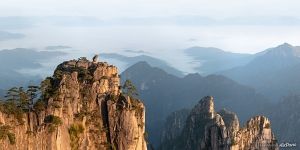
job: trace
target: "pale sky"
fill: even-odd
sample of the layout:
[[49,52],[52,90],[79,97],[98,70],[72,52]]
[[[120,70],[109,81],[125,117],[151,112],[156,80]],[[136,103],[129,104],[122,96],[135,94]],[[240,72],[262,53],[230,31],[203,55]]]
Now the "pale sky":
[[[300,1],[296,0],[180,0],[79,0],[2,0],[0,3],[0,31],[10,33],[14,35],[5,34],[6,40],[0,40],[0,49],[8,48],[23,47],[41,48],[51,45],[67,45],[83,51],[89,50],[90,53],[98,51],[111,51],[116,52],[126,49],[143,50],[157,55],[161,53],[166,55],[160,57],[170,57],[171,52],[178,51],[193,46],[216,47],[229,51],[244,53],[254,53],[287,42],[294,45],[300,45]],[[23,34],[22,38],[15,38],[14,34]]]
[[226,0],[153,0],[80,0],[8,0],[0,2],[0,11],[1,16],[47,16],[51,15],[64,16],[94,16],[102,18],[119,17],[136,17],[159,16],[193,15],[197,15],[220,18],[247,16],[286,16],[299,17],[299,6],[300,2],[297,0]]

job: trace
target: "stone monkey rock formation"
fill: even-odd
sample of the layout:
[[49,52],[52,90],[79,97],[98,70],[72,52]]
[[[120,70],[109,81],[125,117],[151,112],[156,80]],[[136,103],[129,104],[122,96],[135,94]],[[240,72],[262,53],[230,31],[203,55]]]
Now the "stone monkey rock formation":
[[98,61],[98,59],[99,55],[97,53],[93,58],[93,63],[97,63]]

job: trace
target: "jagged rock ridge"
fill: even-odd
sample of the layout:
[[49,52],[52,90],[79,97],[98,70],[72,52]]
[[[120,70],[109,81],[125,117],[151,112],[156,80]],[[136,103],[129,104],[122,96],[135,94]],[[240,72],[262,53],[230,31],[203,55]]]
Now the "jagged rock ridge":
[[[257,150],[255,149],[264,150],[278,150],[278,145],[274,135],[271,130],[271,126],[270,122],[266,117],[262,116],[257,116],[252,118],[247,122],[245,127],[240,128],[238,118],[236,114],[225,109],[224,109],[219,112],[215,112],[214,107],[213,97],[207,96],[200,100],[198,104],[192,109],[188,115],[186,115],[187,111],[184,111],[182,115],[177,114],[176,116],[173,115],[173,120],[181,120],[186,119],[185,124],[182,129],[182,123],[178,125],[178,121],[173,121],[169,118],[171,125],[167,123],[167,127],[171,126],[180,129],[181,133],[176,136],[172,135],[168,135],[172,129],[166,128],[162,137],[162,143],[159,149],[166,150],[179,150],[183,149],[188,150]],[[185,118],[181,116],[188,116]],[[175,117],[179,116],[179,118]]]
[[[0,107],[0,129],[6,132],[0,143],[0,150],[10,150],[14,149],[19,150],[59,150],[82,149],[96,150],[96,149],[141,150],[147,150],[145,138],[145,111],[144,106],[139,100],[123,95],[120,90],[120,78],[116,67],[102,62],[91,62],[84,58],[77,60],[66,61],[58,66],[55,71],[53,77],[49,77],[42,82],[43,98],[34,104],[33,111],[24,112],[19,120],[13,115],[5,113],[5,106]],[[9,141],[13,135],[14,142]],[[7,133],[8,138],[4,138]]]

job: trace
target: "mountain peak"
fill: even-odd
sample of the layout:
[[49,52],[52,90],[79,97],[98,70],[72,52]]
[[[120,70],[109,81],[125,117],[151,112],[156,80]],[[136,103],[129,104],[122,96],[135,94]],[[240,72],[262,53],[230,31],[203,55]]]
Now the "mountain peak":
[[280,45],[279,45],[276,47],[268,49],[265,54],[269,55],[273,57],[275,56],[276,57],[299,57],[300,55],[300,49],[288,43],[284,43]]
[[135,72],[146,73],[150,73],[155,70],[159,70],[164,72],[164,71],[155,67],[152,67],[148,62],[144,61],[140,61],[136,63],[131,66],[124,71],[123,73],[130,72]]
[[190,73],[188,74],[184,77],[184,79],[188,79],[192,80],[204,78],[198,73]]
[[[298,64],[298,60],[300,56],[300,49],[288,43],[284,43],[280,45],[279,45],[276,47],[270,48],[266,50],[256,54],[258,57],[255,58],[254,61],[261,60],[259,61],[267,62],[270,64],[274,65],[275,64],[282,63],[284,60],[284,63],[292,62],[296,61]],[[266,63],[258,62],[261,64],[265,64]]]
[[293,45],[292,45],[288,43],[284,43],[282,44],[277,46],[276,49],[293,49],[294,48]]
[[[158,67],[162,69],[168,73],[179,77],[183,77],[184,76],[183,72],[175,68],[171,65],[165,61],[161,59],[151,56],[143,54],[142,55],[132,56],[128,56],[115,53],[105,53],[101,55],[101,56],[108,60],[112,59],[115,60],[119,60],[115,63],[119,63],[121,62],[126,64],[125,66],[131,66],[135,64],[146,67]],[[120,68],[126,70],[126,67],[124,68]],[[138,63],[141,62],[143,63]],[[147,61],[147,65],[146,63]]]
[[[168,73],[164,70],[154,66],[151,66],[148,62],[144,61],[139,61],[141,62],[138,62],[126,69],[122,74],[122,76],[126,78],[131,79],[132,76],[143,76],[144,79],[148,77],[152,79],[155,77],[166,77],[177,78],[177,77],[173,75]],[[162,80],[162,78],[159,79]]]
[[294,47],[292,45],[286,42],[282,44],[277,47],[290,47],[288,48]]
[[150,64],[145,61],[140,61],[131,66],[134,67],[144,67],[151,68],[151,66],[149,65]]
[[193,114],[207,114],[208,119],[209,118],[213,118],[214,116],[215,111],[214,110],[214,104],[213,97],[211,96],[206,96],[202,98],[197,105],[193,108],[192,113]]
[[213,99],[215,99],[211,96],[206,96],[202,98],[199,102],[200,105],[201,103],[201,105],[210,107],[211,105],[213,108]]

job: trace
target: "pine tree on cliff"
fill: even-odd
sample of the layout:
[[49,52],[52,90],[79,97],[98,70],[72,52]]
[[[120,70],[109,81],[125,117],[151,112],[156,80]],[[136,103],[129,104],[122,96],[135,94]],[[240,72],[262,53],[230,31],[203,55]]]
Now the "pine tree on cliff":
[[14,87],[8,90],[8,91],[5,97],[6,97],[7,102],[9,102],[17,107],[21,108],[24,111],[31,111],[33,104],[35,100],[38,96],[39,88],[38,86],[34,86],[30,85],[32,86],[28,86],[27,90],[25,91],[23,87]]
[[122,87],[123,91],[124,94],[130,96],[128,97],[136,98],[138,95],[137,89],[136,88],[132,82],[133,81],[131,81],[127,79]]
[[38,96],[38,93],[40,89],[39,86],[37,86],[29,85],[27,90],[26,93],[28,97],[27,105],[28,105],[29,110],[32,109],[34,102]]
[[18,94],[18,100],[17,98],[18,106],[19,107],[24,111],[28,111],[30,110],[28,100],[28,96],[26,92],[24,91],[23,87],[19,87],[18,92],[17,90]]
[[5,96],[6,100],[9,101],[16,103],[17,100],[19,96],[19,88],[15,87],[11,87],[13,88],[10,88],[7,92]]

